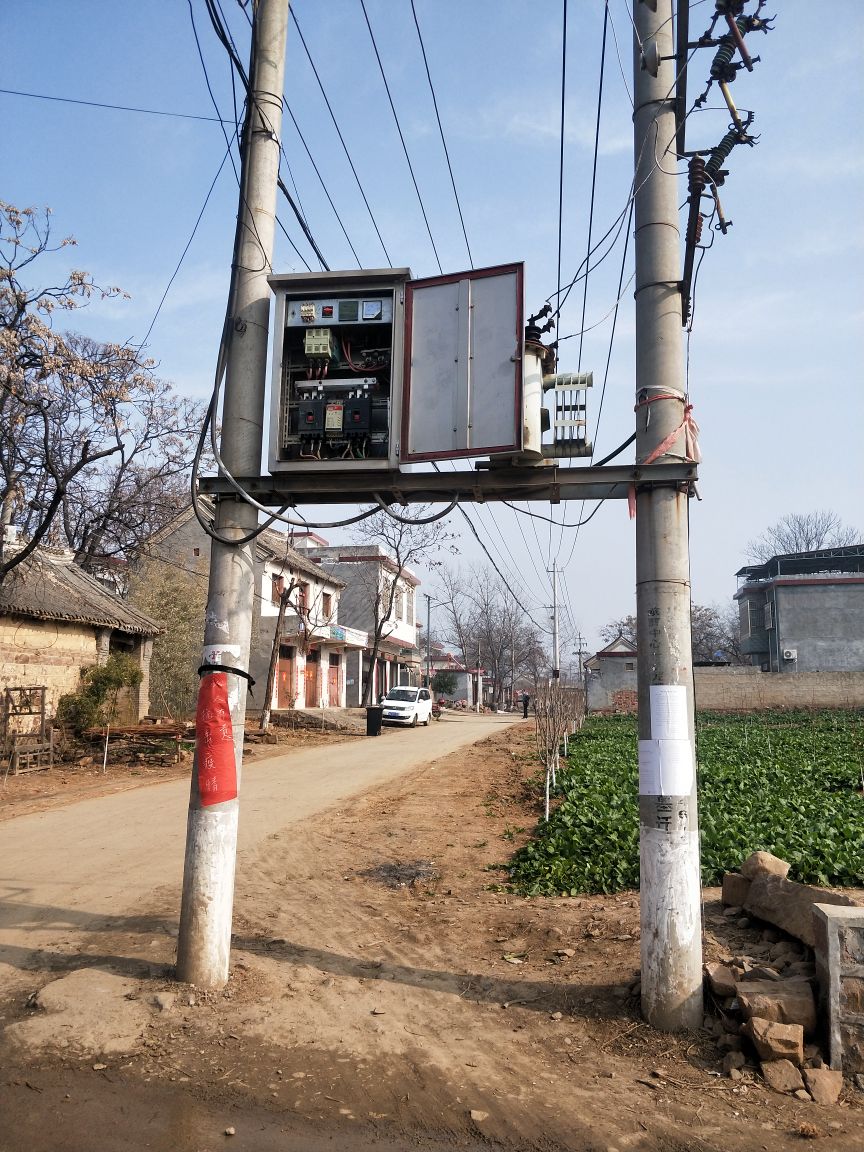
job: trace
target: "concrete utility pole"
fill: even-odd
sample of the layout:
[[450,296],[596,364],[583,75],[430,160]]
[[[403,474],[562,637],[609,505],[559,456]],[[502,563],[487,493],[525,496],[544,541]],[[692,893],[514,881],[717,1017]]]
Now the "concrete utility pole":
[[557,588],[557,570],[556,561],[553,559],[553,566],[551,570],[552,578],[552,590],[553,596],[552,613],[553,635],[553,658],[552,679],[556,680],[560,678],[560,655],[559,632]]
[[[267,277],[272,262],[289,0],[259,0],[252,29],[251,86],[243,137],[242,175],[226,337],[228,344],[221,456],[232,475],[257,477],[261,465],[270,299]],[[199,698],[195,759],[192,776],[177,960],[178,979],[208,988],[222,987],[228,979],[247,681],[242,675],[204,671]],[[204,666],[222,665],[243,671],[248,668],[254,587],[254,542],[234,547],[213,539],[203,655]],[[215,528],[222,537],[238,540],[257,528],[258,512],[245,501],[228,498],[217,502]],[[227,681],[227,706],[212,702],[224,676]],[[233,737],[233,765],[229,748],[222,747],[223,759],[218,763],[212,748]],[[224,722],[230,709],[230,726]]]
[[427,688],[431,689],[431,596],[428,594],[424,594],[427,601],[426,652],[426,666]]
[[[694,745],[694,710],[691,644],[687,490],[684,483],[636,486],[637,615],[639,726],[642,1011],[653,1027],[673,1031],[699,1027],[703,1009],[699,853]],[[685,410],[678,193],[676,168],[675,73],[672,0],[638,0],[634,5],[634,87],[637,465],[685,457]]]

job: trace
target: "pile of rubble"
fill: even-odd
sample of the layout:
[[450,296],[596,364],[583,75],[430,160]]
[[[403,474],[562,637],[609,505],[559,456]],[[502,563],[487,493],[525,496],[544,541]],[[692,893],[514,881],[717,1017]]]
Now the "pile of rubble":
[[830,918],[837,905],[843,927],[843,914],[849,922],[864,926],[864,910],[848,897],[786,880],[790,865],[768,853],[757,852],[745,861],[740,872],[725,875],[723,886],[724,917],[742,928],[755,927],[754,920],[764,922],[760,939],[747,947],[746,955],[726,955],[705,965],[709,1012],[704,1023],[715,1034],[717,1047],[723,1054],[723,1070],[733,1081],[754,1077],[757,1066],[766,1084],[776,1091],[825,1105],[836,1103],[844,1086],[844,1072],[864,1092],[864,1065],[857,1071],[857,1054],[864,1049],[864,1021],[846,1013],[845,1032],[838,1030],[831,1005],[837,996],[830,985],[842,982],[843,973],[830,971],[820,934],[820,919]]

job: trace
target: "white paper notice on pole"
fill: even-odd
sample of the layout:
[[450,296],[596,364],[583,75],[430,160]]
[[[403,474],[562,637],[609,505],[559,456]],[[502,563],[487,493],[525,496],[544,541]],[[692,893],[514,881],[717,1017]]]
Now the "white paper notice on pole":
[[687,691],[684,685],[650,685],[650,696],[651,736],[654,740],[689,740],[687,701]]
[[656,741],[650,740],[639,740],[638,745],[639,775],[639,794],[644,796],[661,795],[661,781],[659,747]]
[[694,763],[692,746],[689,740],[653,739],[639,741],[639,794],[645,796],[688,796],[692,790],[694,777]]

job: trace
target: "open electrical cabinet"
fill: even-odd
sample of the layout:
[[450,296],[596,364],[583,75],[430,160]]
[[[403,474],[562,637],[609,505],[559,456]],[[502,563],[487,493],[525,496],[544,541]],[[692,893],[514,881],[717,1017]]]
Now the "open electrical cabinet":
[[522,445],[523,331],[523,267],[515,264],[414,281],[408,268],[274,275],[269,280],[277,299],[271,392],[270,471],[330,469],[396,470],[404,462],[520,452]]

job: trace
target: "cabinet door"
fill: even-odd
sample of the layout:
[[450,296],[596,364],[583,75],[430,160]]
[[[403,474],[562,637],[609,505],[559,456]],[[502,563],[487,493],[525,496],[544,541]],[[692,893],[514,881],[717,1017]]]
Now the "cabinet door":
[[517,263],[405,283],[405,342],[402,405],[401,461],[414,461],[513,453],[522,449],[522,400],[524,325],[523,292],[523,265]]

